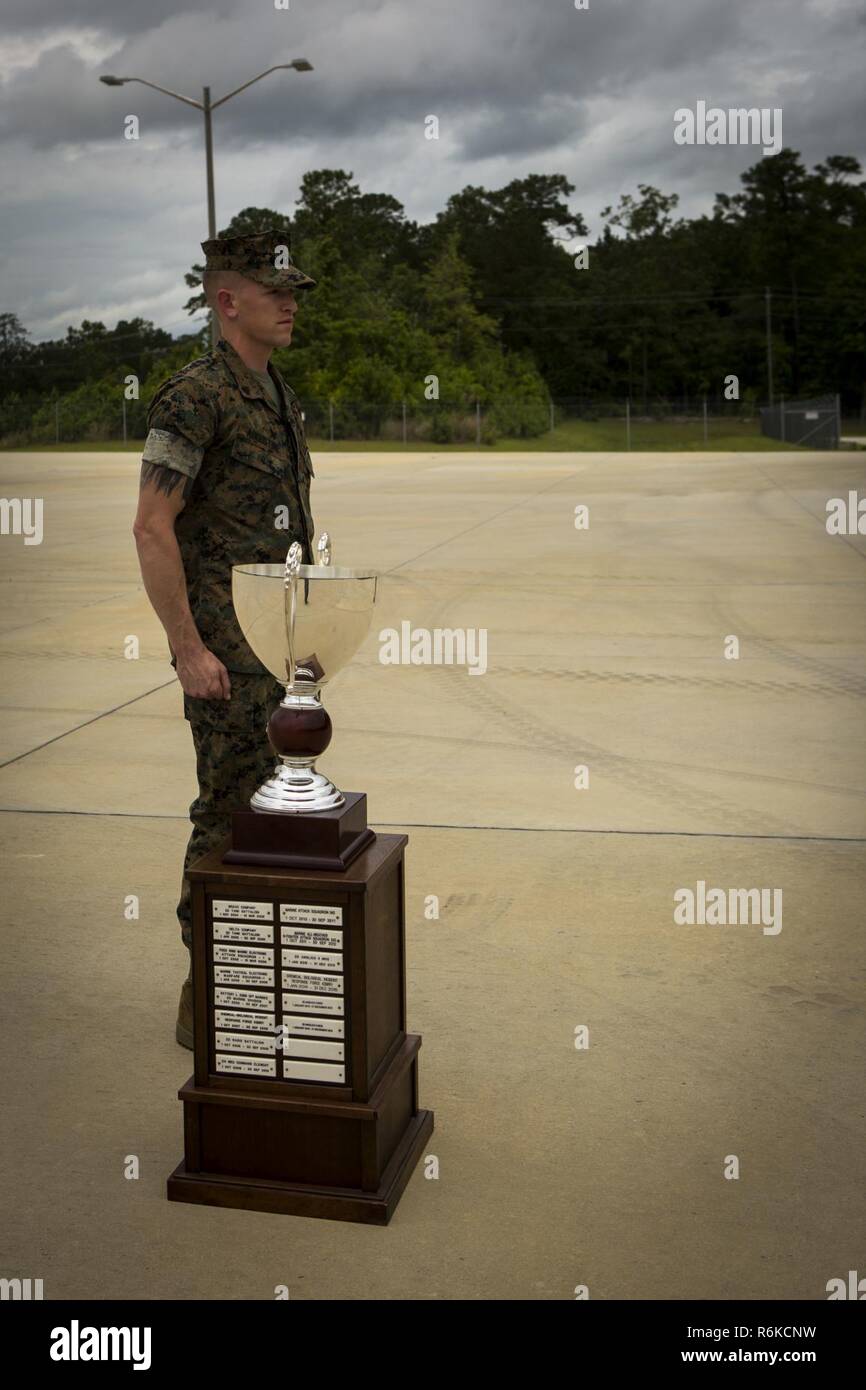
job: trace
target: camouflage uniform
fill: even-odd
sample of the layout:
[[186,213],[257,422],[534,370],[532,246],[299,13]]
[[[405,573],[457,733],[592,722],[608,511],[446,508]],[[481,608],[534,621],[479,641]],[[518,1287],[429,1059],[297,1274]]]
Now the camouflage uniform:
[[189,810],[192,828],[184,859],[182,889],[177,911],[183,942],[191,947],[191,896],[186,871],[195,860],[217,846],[230,832],[232,811],[248,808],[251,795],[272,774],[276,759],[268,743],[266,730],[269,717],[285,694],[285,687],[268,674],[263,676],[244,674],[231,671],[231,700],[195,699],[184,694],[184,714],[190,725],[196,752],[198,793]]
[[[182,893],[177,909],[184,944],[191,945],[190,895],[185,873],[189,864],[229,834],[231,811],[246,807],[253,792],[272,772],[275,759],[266,738],[267,721],[285,689],[252,653],[237,622],[231,599],[231,568],[237,564],[284,562],[289,545],[296,539],[303,547],[305,561],[311,563],[314,525],[310,507],[310,484],[314,473],[297,398],[273,366],[269,369],[283,408],[276,406],[268,389],[224,338],[213,351],[189,364],[161,385],[149,408],[143,461],[179,471],[191,481],[186,502],[175,523],[191,611],[202,640],[230,672],[231,700],[184,697],[184,714],[190,724],[196,751],[199,793],[189,810],[193,828],[185,857]],[[209,270],[234,270],[266,284],[314,285],[296,266],[274,270],[274,246],[286,246],[286,237],[275,233],[203,243]]]

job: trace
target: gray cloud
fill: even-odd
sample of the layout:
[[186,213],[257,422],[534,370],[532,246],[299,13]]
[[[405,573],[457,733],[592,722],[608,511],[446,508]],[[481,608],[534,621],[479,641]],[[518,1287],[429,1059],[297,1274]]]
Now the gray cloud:
[[[572,203],[597,234],[599,209],[643,181],[679,194],[681,214],[710,211],[715,191],[737,191],[740,172],[761,156],[756,148],[675,146],[672,113],[701,99],[720,106],[782,106],[784,143],[800,150],[807,164],[834,152],[864,156],[860,62],[864,14],[859,0],[724,0],[590,0],[590,11],[576,12],[570,0],[478,0],[292,1],[289,12],[274,11],[272,0],[182,1],[117,6],[116,0],[79,0],[61,16],[43,0],[6,0],[1,24],[14,58],[0,94],[0,141],[14,191],[7,210],[3,257],[6,307],[19,313],[35,337],[53,335],[80,318],[142,313],[174,331],[185,327],[183,275],[205,234],[202,121],[199,113],[140,85],[109,89],[98,82],[100,72],[139,75],[199,99],[205,81],[215,99],[273,63],[304,55],[316,66],[313,74],[275,73],[214,113],[219,223],[249,203],[291,210],[303,171],[321,166],[349,168],[363,188],[392,193],[418,221],[430,220],[452,194],[469,183],[495,187],[531,172],[564,172],[577,187]],[[141,140],[123,140],[123,117],[139,116]],[[424,118],[434,113],[440,120],[440,141],[424,140]]]
[[[65,7],[59,15],[57,0],[4,0],[0,23],[0,35],[36,34],[56,31],[60,25],[73,24],[81,29],[100,29],[110,34],[127,34],[149,30],[179,12],[176,0],[148,0],[144,3],[119,5],[116,0],[78,0],[74,7]],[[183,13],[198,14],[206,19],[232,12],[237,7],[233,0],[183,0]]]

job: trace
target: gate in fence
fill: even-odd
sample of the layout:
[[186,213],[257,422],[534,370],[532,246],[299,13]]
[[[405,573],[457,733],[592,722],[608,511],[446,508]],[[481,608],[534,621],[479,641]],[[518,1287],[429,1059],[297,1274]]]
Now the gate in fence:
[[810,447],[814,449],[838,449],[841,430],[839,396],[828,395],[810,400],[780,401],[778,406],[762,407],[760,411],[761,429],[764,435],[786,442]]

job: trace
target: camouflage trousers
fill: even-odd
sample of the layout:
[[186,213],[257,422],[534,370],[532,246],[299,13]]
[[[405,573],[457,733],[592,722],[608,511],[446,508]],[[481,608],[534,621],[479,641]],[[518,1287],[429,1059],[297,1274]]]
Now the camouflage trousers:
[[231,812],[248,808],[250,798],[259,785],[271,775],[277,761],[265,734],[268,718],[285,695],[285,687],[269,675],[260,676],[230,672],[231,696],[229,701],[198,699],[184,695],[184,716],[190,723],[197,759],[198,795],[191,805],[189,814],[193,827],[185,854],[182,887],[177,912],[184,944],[191,948],[192,938],[190,885],[186,877],[187,870],[194,861],[215,847],[231,832]]

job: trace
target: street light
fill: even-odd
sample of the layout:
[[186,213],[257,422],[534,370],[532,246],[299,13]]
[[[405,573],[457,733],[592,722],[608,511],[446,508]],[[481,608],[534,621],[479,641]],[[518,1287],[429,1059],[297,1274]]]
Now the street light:
[[[299,72],[313,71],[313,66],[305,59],[299,58],[285,64],[274,65],[227,94],[215,102],[211,102],[209,86],[203,87],[203,98],[201,102],[139,77],[119,77],[112,75],[102,75],[99,79],[104,85],[119,86],[135,81],[203,111],[205,128],[208,216],[208,233],[210,240],[216,236],[212,130],[211,112],[273,71],[285,69],[293,69]],[[211,313],[210,318],[212,347],[215,343],[217,335],[215,314]]]

